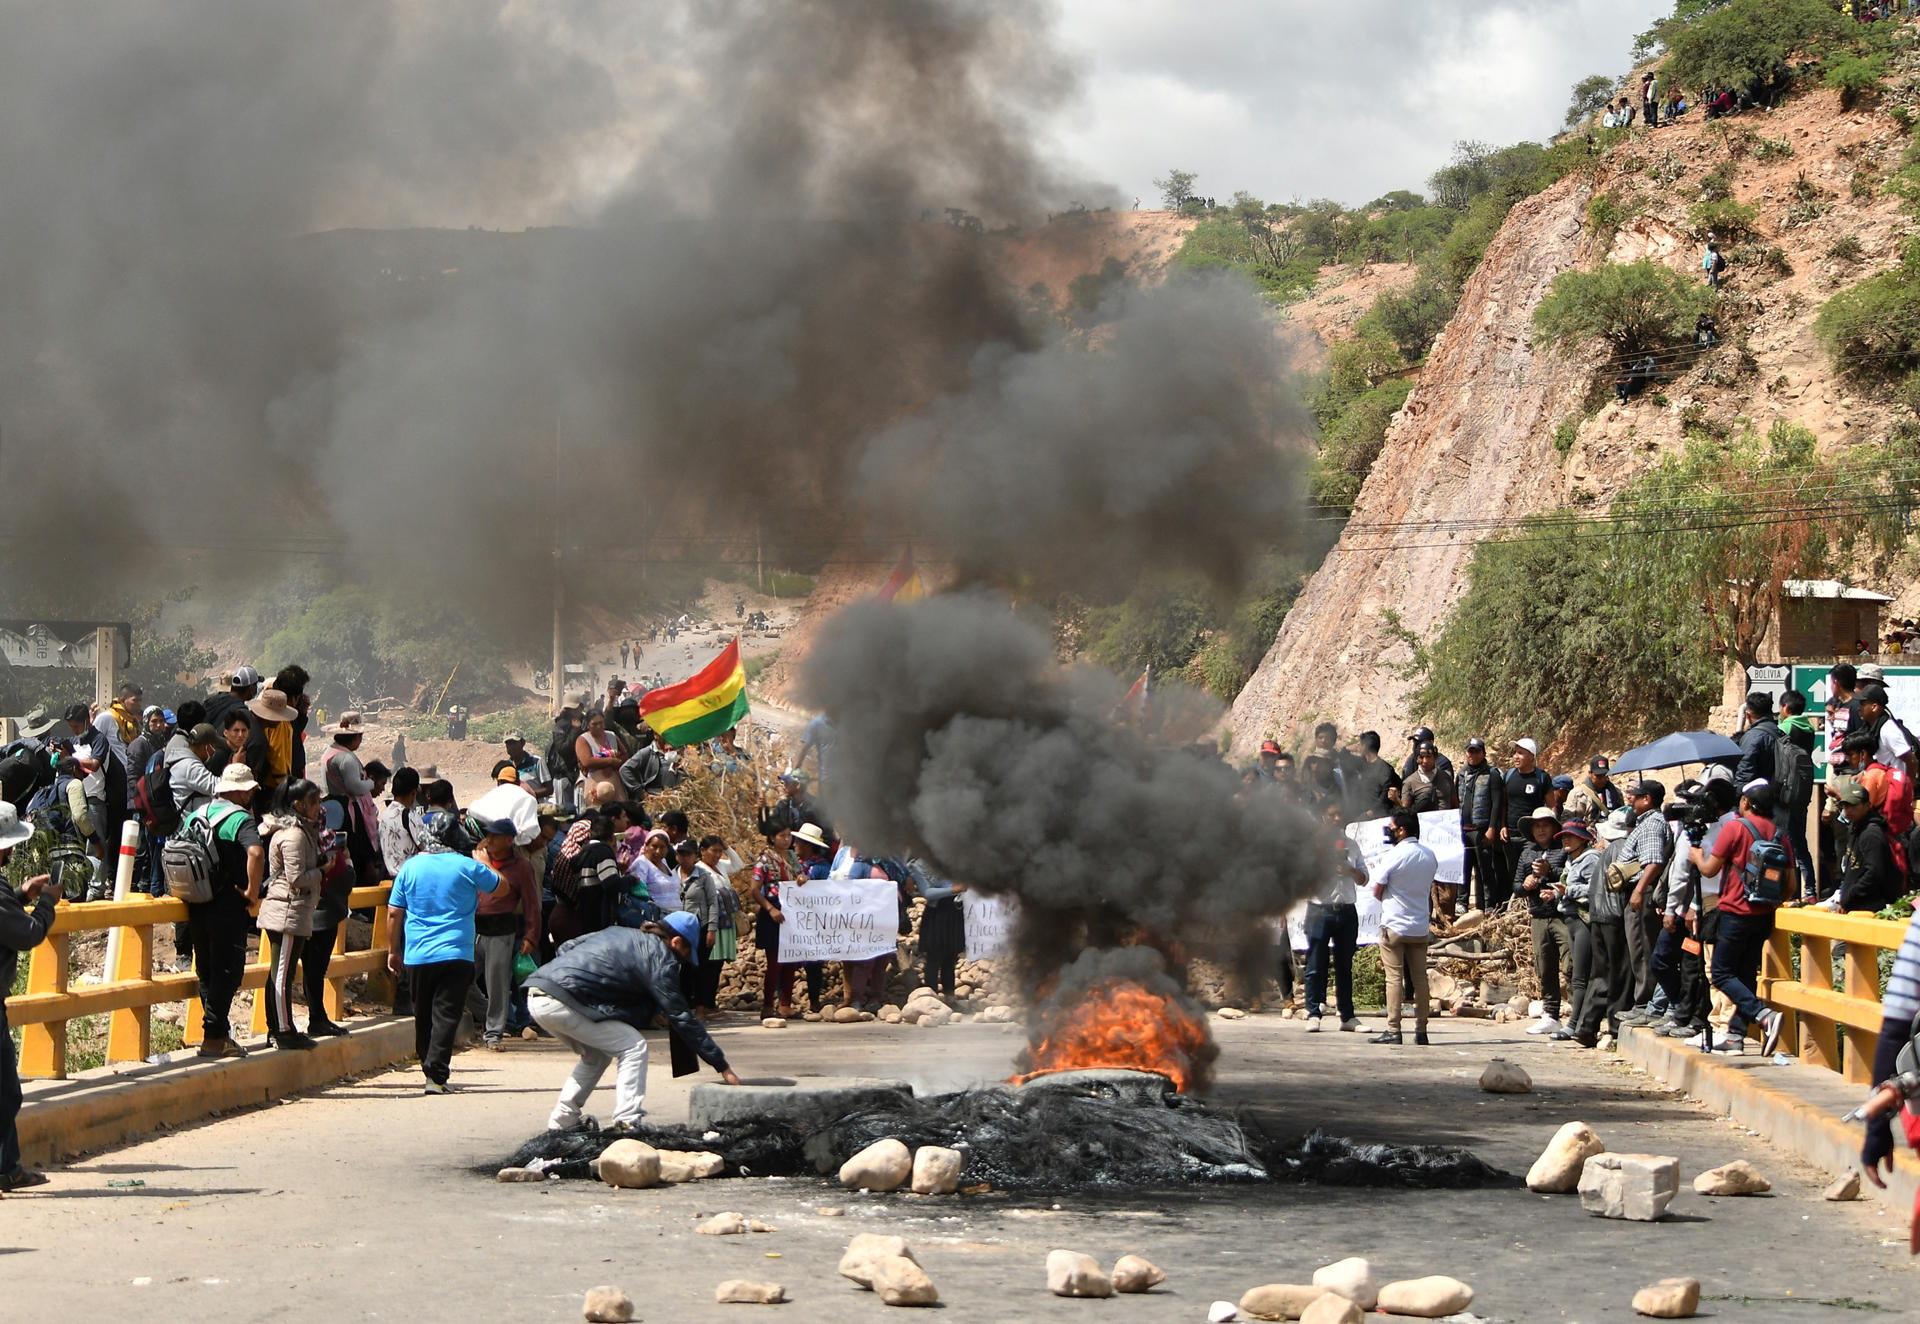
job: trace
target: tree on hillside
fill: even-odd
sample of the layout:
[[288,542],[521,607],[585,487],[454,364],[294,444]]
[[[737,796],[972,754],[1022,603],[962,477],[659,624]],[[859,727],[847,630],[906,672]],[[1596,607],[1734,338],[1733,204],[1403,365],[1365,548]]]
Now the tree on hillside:
[[1462,140],[1455,142],[1453,158],[1429,177],[1429,186],[1435,205],[1459,211],[1465,210],[1478,198],[1513,186],[1524,192],[1533,192],[1532,182],[1546,161],[1547,151],[1537,143],[1521,142],[1500,150],[1480,141]]
[[1607,341],[1617,354],[1635,354],[1658,349],[1690,338],[1696,318],[1712,304],[1712,295],[1700,284],[1655,262],[1645,260],[1629,264],[1605,264],[1591,271],[1570,271],[1558,276],[1534,312],[1534,343],[1574,350],[1596,337]]
[[1601,111],[1612,99],[1616,85],[1615,80],[1605,75],[1595,74],[1582,79],[1573,86],[1570,104],[1564,121],[1567,126],[1576,125],[1588,117]]
[[1711,85],[1746,90],[1784,73],[1789,58],[1815,55],[1856,41],[1855,26],[1833,5],[1822,0],[1732,0],[1671,31],[1664,39],[1670,53],[1663,80],[1691,89]]
[[1172,169],[1166,178],[1153,180],[1153,186],[1161,191],[1163,201],[1167,209],[1180,212],[1193,197],[1193,186],[1197,179],[1197,173]]
[[1907,541],[1903,510],[1911,484],[1913,455],[1875,445],[1856,446],[1827,459],[1819,454],[1816,435],[1803,426],[1780,419],[1762,439],[1750,433],[1730,443],[1696,438],[1681,455],[1670,454],[1615,501],[1612,512],[1654,545],[1672,572],[1682,576],[1685,597],[1704,620],[1709,642],[1716,654],[1747,665],[1757,660],[1759,644],[1777,610],[1786,578],[1825,578],[1883,563]]
[[1835,371],[1857,380],[1890,380],[1920,371],[1920,239],[1909,239],[1899,266],[1838,293],[1821,308],[1815,321],[1816,332],[1831,356]]
[[1424,208],[1428,203],[1423,195],[1412,190],[1396,189],[1378,197],[1359,209],[1362,213],[1387,215]]
[[1698,436],[1620,493],[1603,519],[1570,508],[1530,519],[1508,537],[1479,543],[1468,566],[1468,589],[1431,645],[1405,635],[1423,679],[1410,704],[1445,734],[1489,736],[1528,729],[1582,732],[1627,720],[1668,731],[1688,713],[1702,714],[1720,695],[1722,660],[1752,662],[1787,578],[1817,578],[1885,565],[1906,539],[1898,508],[1914,457],[1866,445],[1823,459],[1812,432],[1782,420],[1763,438],[1750,433],[1728,443]]

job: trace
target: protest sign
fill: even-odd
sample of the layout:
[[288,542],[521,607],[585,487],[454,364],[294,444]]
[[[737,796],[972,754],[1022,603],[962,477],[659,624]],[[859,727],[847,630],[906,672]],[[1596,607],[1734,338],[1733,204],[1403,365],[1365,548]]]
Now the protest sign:
[[783,884],[781,891],[781,908],[787,919],[780,929],[779,958],[783,965],[828,960],[864,960],[895,952],[898,921],[898,895],[894,884],[887,880],[848,880],[814,880],[803,885]]
[[[1435,853],[1438,866],[1436,882],[1459,885],[1463,875],[1464,852],[1458,810],[1437,810],[1420,814],[1421,842]],[[1346,824],[1346,834],[1358,847],[1364,867],[1370,876],[1391,847],[1386,834],[1387,819]],[[1360,884],[1355,887],[1360,945],[1377,944],[1381,920],[1382,902],[1374,898],[1368,885]]]
[[960,895],[965,932],[965,950],[967,959],[976,961],[1004,955],[1010,949],[1010,936],[1017,910],[1017,902],[1011,897],[989,896],[968,890]]

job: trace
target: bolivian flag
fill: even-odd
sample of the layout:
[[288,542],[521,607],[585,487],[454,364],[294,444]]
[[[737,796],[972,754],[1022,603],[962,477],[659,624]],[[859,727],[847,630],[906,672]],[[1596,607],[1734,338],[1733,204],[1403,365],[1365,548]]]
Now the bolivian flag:
[[914,564],[910,547],[890,576],[877,592],[876,596],[882,601],[906,604],[925,597],[924,585]]
[[642,718],[674,747],[685,747],[715,737],[734,726],[750,712],[737,636],[710,664],[688,680],[647,692],[640,704]]

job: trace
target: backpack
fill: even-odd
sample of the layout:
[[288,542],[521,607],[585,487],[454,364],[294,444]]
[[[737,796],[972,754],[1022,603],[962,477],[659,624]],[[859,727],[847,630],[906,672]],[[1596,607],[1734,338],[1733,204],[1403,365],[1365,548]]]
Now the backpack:
[[[239,806],[224,802],[204,806],[188,815],[175,834],[169,837],[162,848],[161,863],[169,894],[176,899],[192,904],[205,903],[213,899],[212,880],[217,863],[213,839],[220,826],[234,814],[247,812]],[[211,815],[220,804],[227,810],[216,820]]]
[[1811,753],[1797,744],[1784,731],[1774,742],[1774,765],[1772,781],[1775,791],[1775,803],[1782,808],[1804,809],[1811,795],[1814,767]]
[[180,828],[181,819],[171,784],[171,766],[166,757],[166,750],[156,750],[149,759],[145,768],[134,783],[132,800],[149,837],[156,839],[170,836]]
[[572,781],[578,777],[579,769],[575,751],[575,736],[557,732],[550,740],[546,755],[546,760],[551,776]]
[[1723,254],[1716,252],[1713,257],[1711,270],[1716,273],[1724,271],[1728,265],[1727,260]]
[[1741,875],[1742,888],[1748,904],[1758,906],[1775,907],[1783,903],[1792,891],[1795,875],[1795,864],[1790,846],[1778,836],[1772,839],[1762,839],[1749,823],[1754,836]]

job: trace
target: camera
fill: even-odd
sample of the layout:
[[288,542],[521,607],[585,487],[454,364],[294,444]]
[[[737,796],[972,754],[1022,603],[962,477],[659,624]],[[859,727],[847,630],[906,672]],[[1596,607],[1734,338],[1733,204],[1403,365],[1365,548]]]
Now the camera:
[[1729,781],[1716,781],[1681,788],[1679,803],[1667,806],[1666,812],[1670,819],[1678,819],[1688,840],[1695,846],[1704,845],[1707,834],[1718,820],[1733,808],[1737,795]]

